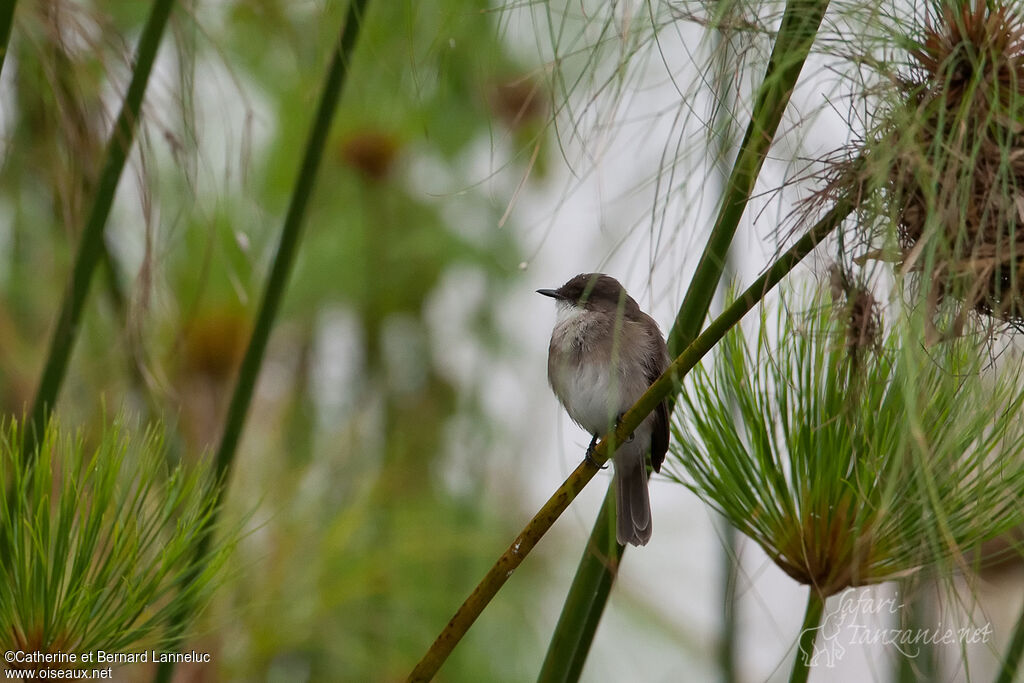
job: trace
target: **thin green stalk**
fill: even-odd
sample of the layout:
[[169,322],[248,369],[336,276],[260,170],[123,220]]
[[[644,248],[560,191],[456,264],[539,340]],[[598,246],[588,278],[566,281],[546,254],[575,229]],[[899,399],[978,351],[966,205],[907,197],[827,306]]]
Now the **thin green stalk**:
[[[614,489],[609,487],[585,550],[585,558],[594,558],[594,561],[581,561],[567,596],[538,677],[538,683],[563,680],[577,680],[581,673],[602,612],[592,608],[596,604],[603,604],[607,599],[615,578],[624,547],[616,543]],[[577,615],[583,615],[587,619],[579,623],[571,623]]]
[[[215,459],[215,465],[218,484],[215,493],[218,511],[230,477],[231,469],[267,344],[287,283],[301,236],[301,229],[333,118],[350,70],[351,56],[359,34],[368,0],[351,0],[324,84],[313,125],[306,145],[303,159],[285,218],[276,253],[264,291],[251,338],[240,367],[227,413],[224,429]],[[211,542],[217,521],[216,512],[210,519],[196,546],[196,557],[204,556]],[[174,663],[161,663],[154,680],[167,683],[172,679]],[[183,622],[189,615],[184,611],[178,615],[179,623]]]
[[1024,607],[1022,607],[1014,632],[1005,654],[1002,666],[995,683],[1013,683],[1018,673],[1024,652]]
[[[93,273],[104,252],[103,234],[123,168],[133,143],[143,99],[154,60],[173,5],[173,0],[155,0],[140,39],[131,80],[106,149],[105,160],[86,225],[81,235],[70,280],[50,343],[46,362],[24,436],[22,458],[32,458],[57,399],[78,332]],[[0,16],[0,39],[5,28],[9,32],[10,27]],[[9,11],[13,12],[13,3],[8,3]],[[6,49],[6,39],[1,48]]]
[[229,405],[225,427],[216,457],[217,473],[223,477],[227,475],[233,460],[271,330],[285,289],[301,234],[301,228],[334,114],[348,75],[351,55],[358,37],[368,0],[351,0],[323,90],[312,130],[306,146],[304,157],[284,222],[280,240],[250,342],[240,367],[236,385]]
[[825,600],[812,585],[809,589],[808,600],[790,679],[790,683],[807,683],[814,647],[825,605]]
[[824,217],[780,257],[679,355],[665,372],[623,416],[617,428],[603,437],[594,449],[592,460],[584,460],[547,501],[495,563],[448,623],[408,677],[409,682],[431,680],[458,643],[517,567],[608,458],[608,441],[622,443],[661,402],[679,390],[681,380],[723,336],[853,210],[850,201],[841,200]]
[[[894,673],[893,680],[899,683],[915,683],[922,680],[940,680],[935,644],[927,639],[921,639],[914,657],[902,656],[897,657],[894,663]],[[908,617],[909,622],[900,626],[916,633],[924,633],[934,621],[929,622],[927,592],[914,585],[914,577],[902,580],[898,589],[900,595],[907,596],[903,611]]]
[[736,616],[736,586],[740,568],[738,554],[740,535],[736,528],[727,520],[721,519],[720,523],[722,542],[721,560],[723,565],[721,569],[722,622],[721,637],[717,651],[717,656],[722,683],[734,683],[738,681],[736,644],[738,626]]
[[[751,117],[723,194],[719,213],[668,338],[669,353],[674,356],[693,341],[706,317],[726,263],[728,251],[760,170],[828,5],[828,0],[789,0]],[[574,660],[580,657],[585,658],[615,578],[603,559],[610,556],[620,558],[625,550],[612,535],[604,545],[587,544],[550,645],[541,676],[544,681],[576,680],[582,665]],[[553,649],[564,650],[568,641],[577,641],[573,648],[574,658],[560,661]],[[602,508],[591,536],[592,541],[599,536],[605,517]],[[588,611],[583,614],[566,614],[571,609]],[[578,595],[593,596],[593,600],[579,600]],[[575,629],[575,635],[564,633],[564,629]]]
[[16,0],[6,0],[6,2],[0,3],[0,74],[2,74],[3,66],[8,49],[12,26]]
[[706,316],[725,265],[729,248],[777,129],[829,3],[828,0],[790,0],[787,4],[763,80],[757,95],[750,122],[743,137],[738,155],[727,183],[718,215],[668,339],[670,355],[675,355],[696,336]]

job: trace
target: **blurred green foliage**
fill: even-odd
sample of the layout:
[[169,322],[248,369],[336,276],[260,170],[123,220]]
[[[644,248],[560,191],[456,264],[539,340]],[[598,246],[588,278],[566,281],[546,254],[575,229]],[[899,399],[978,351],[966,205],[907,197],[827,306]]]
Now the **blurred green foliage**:
[[[453,277],[478,289],[466,294],[465,334],[488,354],[504,350],[488,305],[515,276],[521,256],[511,231],[496,228],[533,148],[543,140],[546,97],[528,76],[533,66],[516,61],[487,2],[371,2],[317,184],[293,277],[279,318],[228,495],[227,523],[250,527],[203,625],[200,648],[212,652],[221,679],[393,680],[404,673],[450,614],[452,594],[467,589],[495,551],[484,540],[508,535],[500,507],[483,505],[485,467],[461,473],[458,486],[445,474],[455,446],[496,458],[516,444],[499,442],[477,399],[485,377],[467,386],[444,373],[431,304]],[[193,462],[217,440],[227,399],[294,179],[327,59],[344,14],[344,3],[265,1],[178,5],[147,95],[137,147],[107,227],[108,262],[98,275],[58,410],[64,420],[101,430],[101,399],[167,423],[174,457]],[[146,6],[135,2],[19,3],[5,77],[11,88],[2,105],[4,137],[0,181],[0,411],[19,416],[31,399],[79,230]],[[523,615],[499,610],[447,670],[448,680],[507,680],[528,676],[522,653],[534,644]],[[479,150],[513,179],[506,190],[478,183],[491,172]]]

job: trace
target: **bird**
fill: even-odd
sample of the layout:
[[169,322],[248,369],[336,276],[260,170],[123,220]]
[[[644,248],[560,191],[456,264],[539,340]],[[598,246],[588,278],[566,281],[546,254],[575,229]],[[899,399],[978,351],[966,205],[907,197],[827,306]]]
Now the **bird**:
[[[548,350],[548,380],[554,393],[572,420],[593,436],[586,456],[589,461],[598,437],[616,426],[623,415],[671,364],[666,343],[655,320],[643,311],[617,279],[602,273],[584,273],[575,276],[557,289],[538,289],[537,293],[556,299],[557,315]],[[613,455],[617,515],[616,536],[619,544],[646,545],[652,535],[652,522],[646,465],[648,453],[654,472],[659,471],[669,445],[669,414],[667,401],[663,401],[643,421],[624,443],[616,444]]]

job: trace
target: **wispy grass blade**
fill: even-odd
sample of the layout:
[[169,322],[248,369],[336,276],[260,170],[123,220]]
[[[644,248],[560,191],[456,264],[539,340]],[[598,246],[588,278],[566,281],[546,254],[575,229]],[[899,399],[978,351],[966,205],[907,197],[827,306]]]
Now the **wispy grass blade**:
[[[104,252],[103,234],[121,175],[134,140],[144,96],[158,48],[173,6],[173,0],[155,0],[139,41],[130,83],[106,148],[104,162],[86,224],[81,234],[70,280],[50,343],[45,365],[29,417],[22,456],[28,458],[36,452],[37,440],[45,430],[46,423],[57,399],[78,332],[93,273]],[[13,13],[13,1],[8,7]]]
[[728,251],[760,171],[829,4],[829,0],[791,0],[787,4],[763,80],[757,94],[755,104],[736,159],[727,181],[716,220],[669,335],[668,343],[671,355],[676,355],[696,337],[706,317],[726,263]]

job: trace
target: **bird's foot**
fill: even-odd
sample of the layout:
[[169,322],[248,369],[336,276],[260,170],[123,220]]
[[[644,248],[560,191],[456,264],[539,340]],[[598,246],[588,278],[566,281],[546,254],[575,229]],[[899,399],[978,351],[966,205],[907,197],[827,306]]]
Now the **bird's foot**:
[[607,462],[603,465],[600,464],[594,459],[593,454],[598,438],[599,437],[595,434],[587,448],[585,454],[585,459],[589,464],[598,469],[607,469]]

